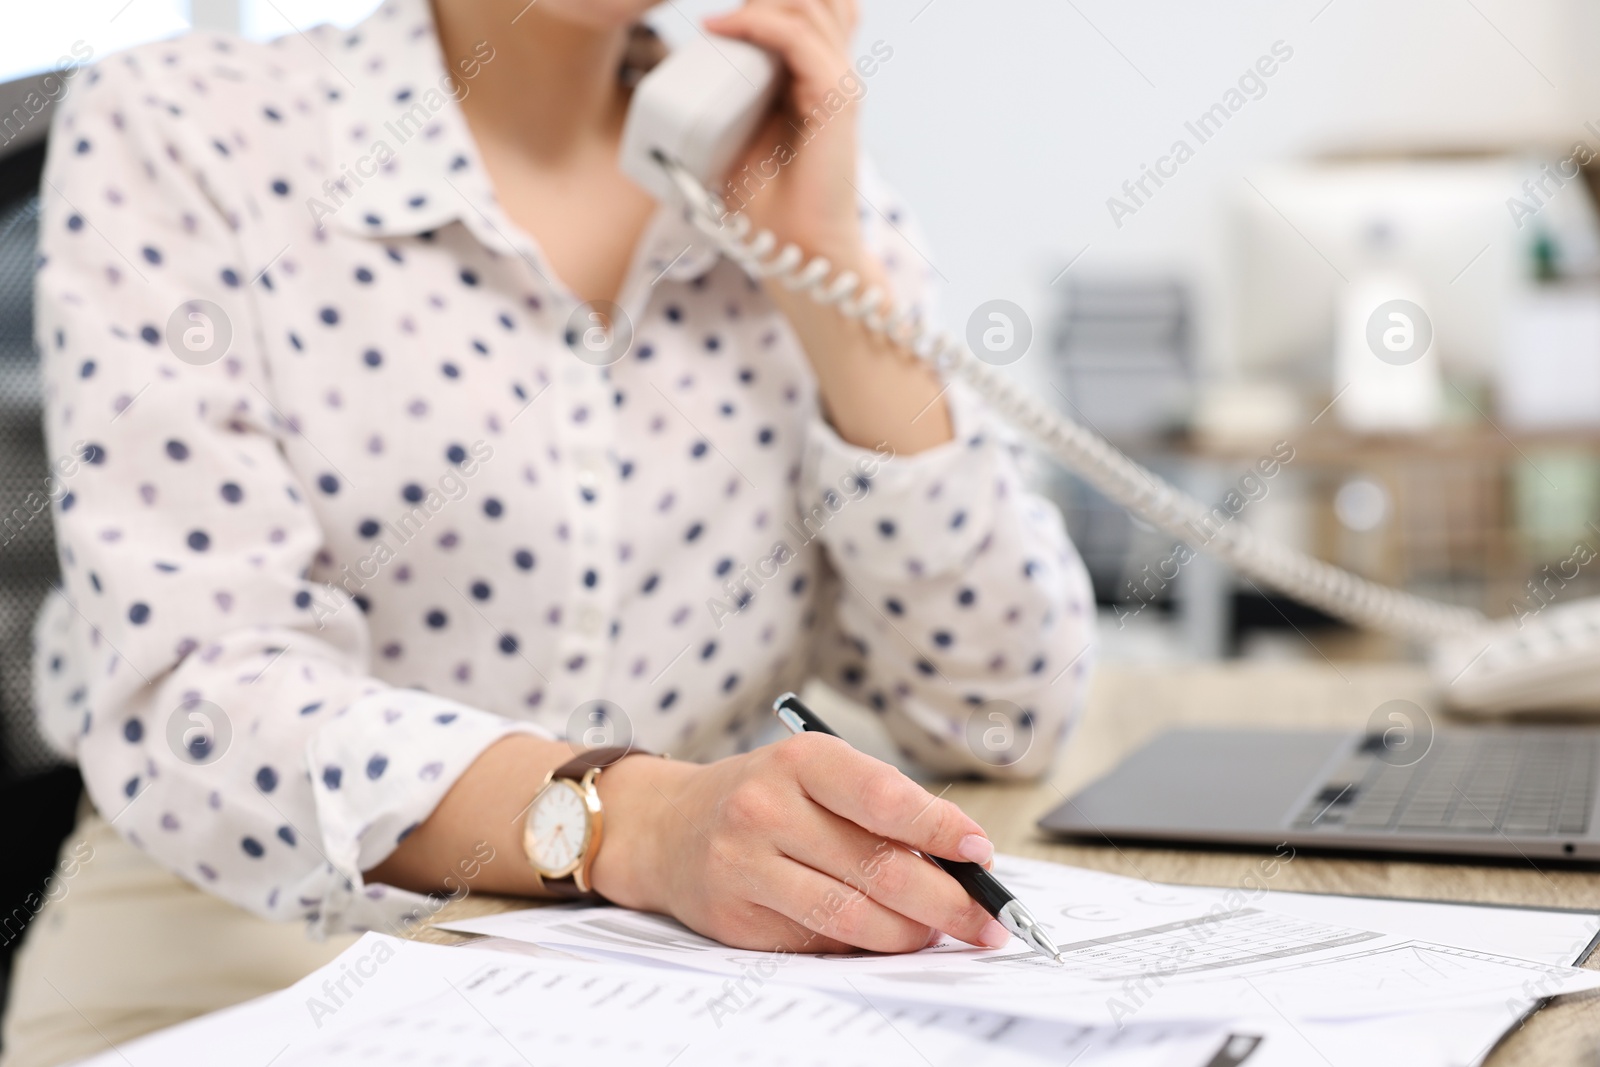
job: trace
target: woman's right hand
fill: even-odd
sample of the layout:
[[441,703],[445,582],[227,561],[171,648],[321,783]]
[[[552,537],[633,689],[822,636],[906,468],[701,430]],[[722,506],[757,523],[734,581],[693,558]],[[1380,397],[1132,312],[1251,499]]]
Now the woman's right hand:
[[804,734],[705,766],[650,758],[628,758],[604,770],[597,782],[605,812],[604,833],[590,873],[596,891],[617,904],[672,915],[687,926],[731,946],[772,951],[835,952],[853,949],[900,953],[925,947],[944,933],[972,944],[999,948],[1011,936],[940,869],[910,851],[988,864],[994,848],[980,827],[954,804],[931,795],[893,767],[863,754],[835,736]]

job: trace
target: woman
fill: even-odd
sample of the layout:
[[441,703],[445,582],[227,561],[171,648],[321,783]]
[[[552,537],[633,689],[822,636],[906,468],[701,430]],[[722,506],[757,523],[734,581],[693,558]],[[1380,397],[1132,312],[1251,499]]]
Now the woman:
[[[523,832],[565,834],[529,804],[593,731],[633,747],[592,779],[604,834],[570,841],[589,889],[619,904],[662,911],[726,943],[760,949],[912,951],[942,932],[975,944],[1003,944],[1006,934],[946,876],[905,849],[985,863],[993,849],[976,823],[891,768],[824,736],[755,747],[773,696],[814,672],[876,710],[908,758],[937,773],[1036,774],[1046,767],[1084,690],[1092,606],[1086,577],[1053,509],[1025,492],[1003,437],[967,395],[808,299],[751,281],[616,170],[618,136],[648,38],[632,30],[647,0],[394,0],[351,32],[320,30],[260,46],[201,34],[112,57],[86,76],[58,120],[50,158],[38,293],[52,454],[79,458],[55,511],[66,590],[40,624],[41,703],[57,737],[77,753],[94,806],[122,837],[182,879],[267,920],[308,919],[315,934],[393,927],[445,892],[544,895],[564,882],[537,875]],[[770,182],[742,196],[754,221],[922,306],[926,266],[899,208],[858,164],[855,107],[836,108],[841,86],[855,85],[854,0],[756,0],[704,27],[775,51],[792,73],[783,106],[749,151],[761,161],[803,125],[808,137]],[[10,1036],[78,1025],[70,989],[33,996],[50,960],[72,958],[43,932],[24,954]],[[624,354],[583,347],[595,302],[615,302],[633,334]],[[141,972],[110,944],[96,961],[106,1013]],[[187,1003],[118,1017],[123,1035],[210,1005]],[[91,861],[58,910],[94,893]],[[226,966],[229,934],[189,968]]]

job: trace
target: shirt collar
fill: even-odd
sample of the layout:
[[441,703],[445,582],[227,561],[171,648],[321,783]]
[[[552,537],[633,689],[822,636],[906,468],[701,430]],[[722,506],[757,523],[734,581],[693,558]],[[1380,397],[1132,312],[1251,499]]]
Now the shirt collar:
[[327,221],[348,232],[377,237],[419,234],[482,209],[493,197],[454,94],[459,92],[445,72],[428,0],[388,0],[339,42],[346,57],[334,60],[353,84],[332,106],[327,134],[334,211]]
[[[502,213],[457,99],[472,86],[465,70],[453,81],[443,61],[429,0],[388,0],[339,41],[346,58],[335,60],[354,85],[333,104],[328,129],[328,151],[333,181],[324,222],[349,233],[377,238],[421,234],[459,220],[493,253],[520,255],[546,277],[550,276],[534,243]],[[642,260],[655,276],[687,280],[703,275],[719,256],[679,210],[661,210],[645,232]],[[492,47],[486,44],[481,62],[493,63]]]

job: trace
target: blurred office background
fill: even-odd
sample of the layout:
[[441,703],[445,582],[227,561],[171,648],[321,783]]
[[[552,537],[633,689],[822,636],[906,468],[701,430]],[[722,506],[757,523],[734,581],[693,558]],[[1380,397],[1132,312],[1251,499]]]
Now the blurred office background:
[[[880,169],[919,211],[921,251],[944,281],[943,316],[958,329],[988,300],[1011,300],[1032,322],[1032,348],[1008,369],[1133,454],[1213,502],[1242,501],[1236,520],[1376,578],[1503,615],[1600,589],[1600,238],[1595,227],[1600,147],[1600,9],[1583,0],[1217,0],[1130,5],[1104,0],[865,0],[857,50],[881,57],[866,85],[865,140]],[[95,58],[199,24],[266,40],[327,20],[349,26],[374,6],[371,0],[80,0],[15,6],[0,37],[0,464],[0,513],[8,513],[43,472],[27,299],[38,172],[50,112],[13,122],[25,94],[68,55]],[[1093,573],[1104,619],[1104,659],[1164,662],[1222,657],[1395,658],[1419,652],[1352,631],[1199,560],[1173,567],[1174,545],[1065,474],[1040,465],[1038,483],[1059,500]],[[0,681],[6,789],[77,791],[26,727],[26,621],[53,568],[42,524],[0,552]],[[1422,308],[1433,339],[1424,356],[1399,366],[1378,359],[1366,335],[1373,309],[1398,298]],[[673,0],[651,16],[669,40],[695,33],[692,21],[730,0]],[[48,862],[48,850],[3,890],[7,916]]]
[[[1012,299],[1032,317],[1035,347],[1010,370],[1040,383],[1040,393],[1200,495],[1219,501],[1281,441],[1295,456],[1237,519],[1372,577],[1504,615],[1599,591],[1600,285],[1592,156],[1600,156],[1600,74],[1589,53],[1600,37],[1600,11],[1577,0],[1428,0],[1399,6],[1368,0],[1143,4],[913,1],[867,5],[861,43],[888,41],[895,55],[869,83],[866,138],[883,171],[921,213],[929,258],[948,282],[944,311],[955,326],[987,299]],[[1152,593],[1151,572],[1170,574],[1173,545],[1066,476],[1044,474],[1093,570],[1105,617],[1105,656],[1158,661],[1224,656],[1409,657],[1419,651],[1349,631],[1200,561]],[[1435,338],[1426,356],[1400,368],[1376,359],[1364,334],[1371,311],[1389,299],[1408,298],[1425,310]],[[1193,157],[1171,158],[1179,140]]]

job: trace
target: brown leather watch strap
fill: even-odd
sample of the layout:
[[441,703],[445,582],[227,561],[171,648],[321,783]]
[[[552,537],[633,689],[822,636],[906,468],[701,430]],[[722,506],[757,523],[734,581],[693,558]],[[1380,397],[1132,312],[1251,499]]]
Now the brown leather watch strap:
[[576,753],[573,758],[553,772],[552,778],[581,779],[590,769],[602,769],[612,765],[632,753],[647,754],[630,746],[613,746],[582,750]]
[[564,899],[603,900],[598,893],[592,890],[586,891],[579,889],[574,878],[570,876],[558,879],[539,879],[540,884],[544,890],[553,896]]

